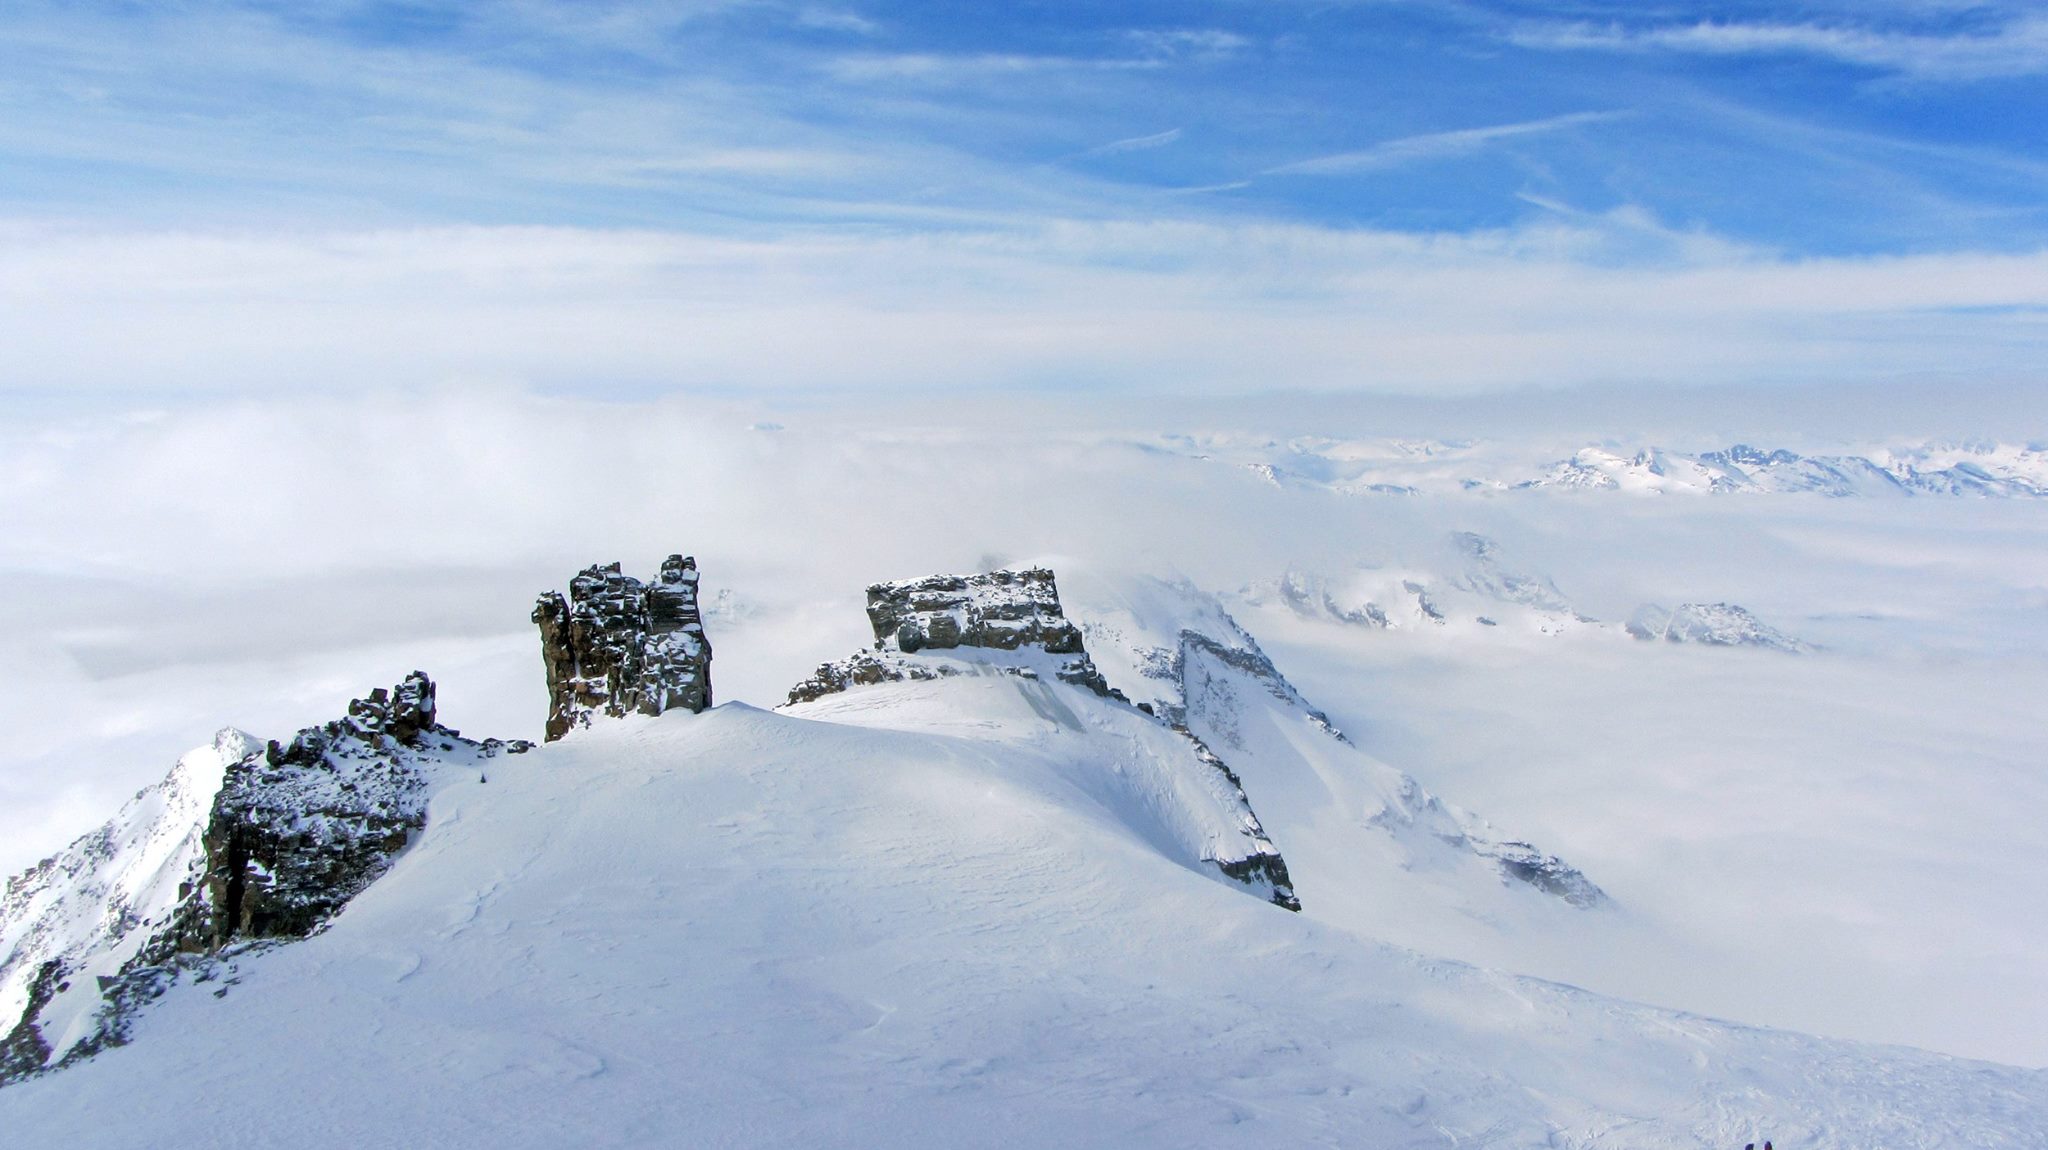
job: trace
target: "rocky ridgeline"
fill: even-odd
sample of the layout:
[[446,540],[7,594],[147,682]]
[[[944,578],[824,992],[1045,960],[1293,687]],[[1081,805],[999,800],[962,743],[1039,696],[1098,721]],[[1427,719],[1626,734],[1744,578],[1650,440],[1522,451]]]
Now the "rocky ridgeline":
[[[874,650],[824,665],[790,692],[789,703],[807,702],[860,685],[938,678],[955,672],[945,664],[903,658],[924,651],[950,651],[962,648],[1007,651],[1034,650],[1058,657],[1052,670],[1055,677],[1106,697],[1123,698],[1104,679],[1086,652],[1080,629],[1065,617],[1051,570],[1037,568],[959,576],[945,575],[916,580],[875,584],[867,589],[867,612],[876,640]],[[1036,673],[1034,668],[1018,666],[1016,673]]]
[[10,1027],[0,1039],[0,1083],[78,1060],[125,1041],[132,1011],[181,976],[210,977],[216,957],[247,944],[306,937],[384,873],[425,824],[427,801],[446,777],[481,777],[482,764],[499,753],[529,750],[527,742],[471,741],[437,722],[434,684],[416,671],[389,691],[380,688],[350,704],[345,717],[262,747],[242,732],[224,729],[211,746],[187,755],[165,780],[138,793],[112,821],[8,882],[0,907],[0,1017]]
[[576,727],[588,725],[594,715],[658,714],[681,707],[697,713],[712,705],[710,666],[712,655],[698,606],[698,570],[693,557],[672,554],[663,564],[656,582],[646,584],[622,573],[619,563],[586,568],[571,581],[568,596],[553,590],[539,596],[532,617],[540,629],[550,706],[544,734],[548,741],[559,739]]

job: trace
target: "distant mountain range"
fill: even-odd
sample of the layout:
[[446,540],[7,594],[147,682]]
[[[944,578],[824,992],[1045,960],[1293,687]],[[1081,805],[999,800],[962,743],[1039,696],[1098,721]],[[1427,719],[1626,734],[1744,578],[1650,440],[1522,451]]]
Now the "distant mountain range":
[[1616,491],[1640,494],[1753,494],[1810,493],[1833,497],[1939,496],[1989,498],[2048,498],[2048,446],[1971,441],[1805,455],[1781,448],[1762,448],[1744,443],[1694,454],[1655,446],[1588,445],[1562,460],[1529,459],[1492,443],[1419,440],[1271,439],[1169,436],[1157,446],[1200,459],[1236,464],[1274,485],[1318,487],[1357,495],[1462,492],[1485,493],[1547,489]]

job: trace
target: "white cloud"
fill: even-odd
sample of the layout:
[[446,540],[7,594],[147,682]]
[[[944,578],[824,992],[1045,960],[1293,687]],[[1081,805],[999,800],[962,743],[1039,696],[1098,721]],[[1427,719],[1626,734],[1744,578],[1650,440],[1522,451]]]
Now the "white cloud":
[[1180,140],[1183,134],[1183,129],[1175,128],[1161,132],[1116,140],[1089,149],[1081,154],[1094,156],[1113,155],[1166,147]]
[[1930,79],[1974,80],[2048,73],[2048,17],[2017,18],[1991,34],[1934,35],[1824,24],[1708,22],[1637,29],[1613,25],[1572,24],[1523,28],[1509,38],[1523,47],[1558,50],[1661,51],[1714,55],[1796,54],[1823,57],[1855,65]]
[[1522,122],[1416,135],[1386,141],[1366,149],[1322,156],[1266,169],[1261,175],[1338,175],[1390,169],[1414,163],[1470,154],[1502,141],[1552,133],[1619,118],[1625,113],[1613,112],[1581,112]]
[[1133,30],[1126,34],[1141,50],[1151,54],[1205,60],[1223,59],[1237,54],[1250,45],[1251,41],[1242,35],[1225,30],[1209,28],[1182,28],[1157,30]]
[[1153,59],[1107,58],[1007,53],[864,53],[839,57],[826,63],[826,71],[836,79],[855,82],[912,81],[951,83],[1036,73],[1063,72],[1116,71],[1159,67],[1161,62]]
[[862,35],[872,35],[880,32],[880,27],[876,22],[849,10],[820,8],[804,8],[797,16],[796,22],[800,27]]
[[2048,252],[1784,260],[1624,212],[1491,233],[1424,235],[1267,224],[1066,222],[924,235],[794,233],[744,241],[676,232],[548,228],[460,228],[255,236],[224,232],[129,233],[15,226],[0,245],[0,387],[10,391],[297,391],[491,380],[594,393],[706,387],[773,390],[1103,385],[1138,390],[1378,389],[1426,393],[1593,381],[1696,382],[2039,370],[2048,341],[2035,309],[2048,308]]

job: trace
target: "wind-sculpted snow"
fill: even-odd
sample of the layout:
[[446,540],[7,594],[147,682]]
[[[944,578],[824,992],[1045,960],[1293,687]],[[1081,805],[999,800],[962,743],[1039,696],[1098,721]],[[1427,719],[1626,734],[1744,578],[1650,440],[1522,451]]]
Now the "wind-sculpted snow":
[[238,730],[222,730],[212,744],[185,755],[163,781],[139,792],[110,822],[8,883],[0,913],[0,1018],[11,1026],[0,1048],[0,1082],[78,1060],[126,1040],[135,1009],[184,976],[211,977],[216,970],[205,958],[246,944],[310,935],[381,875],[425,825],[427,801],[453,770],[468,776],[502,749],[523,750],[526,744],[476,743],[436,723],[434,684],[417,671],[390,691],[380,688],[350,704],[346,717],[263,747]]
[[622,574],[619,563],[587,568],[572,579],[568,596],[554,590],[539,595],[532,617],[540,630],[550,701],[545,733],[550,742],[590,723],[593,715],[658,714],[675,707],[699,712],[712,703],[710,668],[712,653],[698,605],[698,571],[693,557],[670,555],[652,585]]
[[[1316,860],[1293,868],[1309,908],[1373,930],[1378,909],[1409,899],[1453,909],[1494,900],[1500,883],[1526,884],[1580,909],[1601,906],[1607,896],[1578,870],[1524,842],[1504,838],[1481,818],[1440,801],[1412,778],[1365,755],[1293,686],[1217,599],[1185,583],[1138,580],[1124,583],[1090,605],[1087,630],[1093,644],[1133,697],[1194,737],[1233,768],[1267,813],[1275,834],[1288,850]],[[1455,875],[1451,887],[1416,898],[1414,872]],[[1479,859],[1493,865],[1490,880],[1473,873]],[[1333,902],[1329,912],[1316,904],[1327,895]]]
[[[1065,617],[1052,571],[1036,568],[878,584],[868,588],[868,610],[877,648],[822,667],[790,690],[787,707],[802,708],[859,687],[937,682],[957,677],[996,675],[1013,680],[1036,716],[1061,730],[1115,732],[1110,746],[1121,748],[1111,766],[1090,769],[1089,786],[1107,783],[1127,791],[1119,806],[1144,812],[1190,861],[1206,863],[1276,904],[1299,910],[1285,861],[1265,832],[1238,777],[1181,724],[1168,718],[1168,730],[1107,683],[1088,654],[1081,629]],[[895,713],[897,705],[869,694],[849,706],[829,706],[828,712],[862,721],[874,713]],[[912,697],[969,700],[972,687],[957,685],[913,693]],[[1101,751],[1083,746],[1069,752],[1078,763],[1094,761]],[[1091,697],[1075,696],[1067,687],[1083,689]]]
[[[398,1145],[515,1150],[652,1145],[1157,1148],[1225,1145],[1689,1150],[1756,1145],[2037,1150],[2048,1143],[2048,1081],[2039,1072],[1715,1022],[1389,948],[1311,914],[1285,915],[1200,874],[1160,846],[1062,758],[1067,748],[981,707],[1029,709],[1014,677],[967,675],[830,696],[800,718],[739,706],[606,723],[443,788],[422,842],[317,937],[241,959],[234,983],[178,984],[138,1019],[133,1042],[83,1067],[0,1090],[0,1129],[10,1145],[97,1149],[258,1144],[312,1150]],[[1057,683],[1041,683],[1040,706],[1110,703]]]

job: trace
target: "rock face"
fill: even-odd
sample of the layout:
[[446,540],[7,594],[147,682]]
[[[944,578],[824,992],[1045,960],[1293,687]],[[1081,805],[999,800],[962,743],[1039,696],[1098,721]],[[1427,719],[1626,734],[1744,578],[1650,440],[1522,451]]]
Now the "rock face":
[[663,564],[656,581],[648,585],[622,573],[619,563],[586,568],[571,581],[568,596],[552,590],[539,596],[532,617],[540,629],[550,703],[544,738],[553,742],[598,714],[619,717],[633,712],[653,716],[678,707],[698,712],[712,705],[710,666],[712,654],[698,606],[698,571],[694,558],[672,554]]
[[1810,652],[1811,646],[1764,623],[1742,607],[1727,603],[1683,604],[1673,612],[1648,603],[1637,610],[1626,625],[1627,633],[1638,639],[1722,646],[1752,646],[1794,653]]
[[346,717],[264,745],[232,728],[183,758],[165,780],[141,791],[107,824],[8,882],[0,907],[0,1054],[0,1083],[79,1060],[125,1040],[133,1011],[180,977],[208,977],[219,956],[245,945],[310,935],[385,872],[425,823],[427,801],[445,780],[477,778],[486,759],[530,748],[525,742],[471,741],[437,723],[434,684],[416,671],[389,691],[380,688],[349,704]]
[[1032,649],[1060,657],[1052,671],[1059,680],[1082,686],[1104,697],[1122,698],[1101,675],[1087,653],[1080,629],[1063,615],[1053,572],[1042,567],[1017,571],[998,571],[964,576],[944,575],[909,581],[874,584],[867,589],[867,613],[876,638],[874,653],[862,652],[835,663],[827,663],[790,691],[789,703],[806,702],[859,685],[940,677],[954,672],[948,666],[901,658],[924,650],[945,651],[967,648],[1006,651]]

